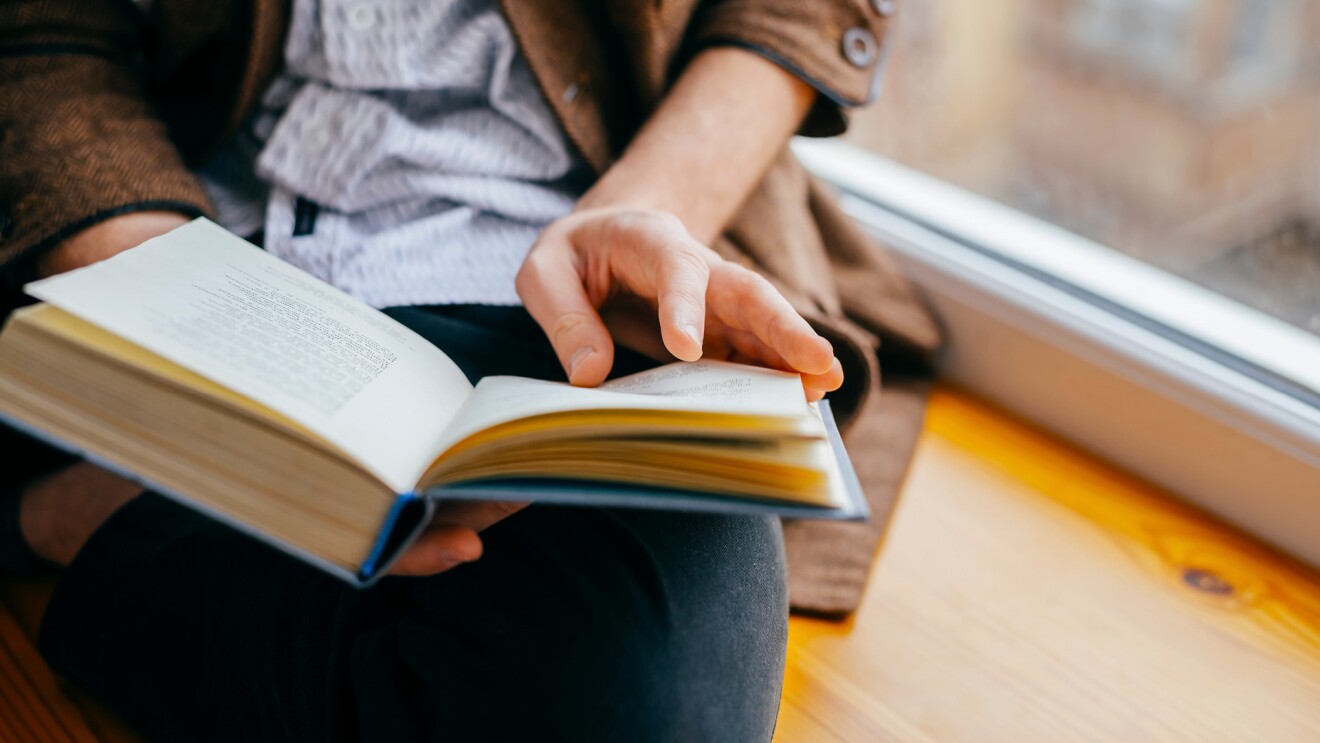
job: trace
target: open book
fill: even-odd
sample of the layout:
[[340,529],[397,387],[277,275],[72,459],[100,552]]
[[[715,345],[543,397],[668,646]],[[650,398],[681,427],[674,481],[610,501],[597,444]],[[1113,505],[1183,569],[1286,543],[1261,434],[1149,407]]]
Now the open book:
[[474,386],[445,354],[398,322],[202,219],[106,261],[27,286],[43,303],[17,311],[0,334],[0,417],[247,531],[353,582],[370,584],[424,526],[437,499],[487,499],[781,514],[825,518],[865,518],[866,506],[826,405],[809,405],[794,374],[710,361],[671,364],[588,389],[520,377],[487,377]]

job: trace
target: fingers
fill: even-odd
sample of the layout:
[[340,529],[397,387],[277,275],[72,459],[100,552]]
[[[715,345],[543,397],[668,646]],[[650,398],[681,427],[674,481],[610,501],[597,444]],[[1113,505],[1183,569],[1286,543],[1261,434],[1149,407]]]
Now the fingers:
[[390,568],[389,573],[393,575],[420,576],[437,574],[460,564],[479,559],[484,548],[477,533],[528,506],[526,502],[454,501],[442,503],[437,509],[431,523]]
[[448,501],[440,504],[432,518],[432,525],[462,526],[479,532],[530,505],[526,502],[478,501]]
[[464,526],[443,525],[429,528],[420,535],[390,568],[389,575],[424,576],[442,572],[460,564],[478,559],[482,553],[482,543],[474,530]]
[[791,305],[765,278],[734,263],[723,262],[712,267],[708,294],[709,308],[713,315],[732,329],[749,332],[780,356],[791,370],[810,375],[829,375],[836,363],[831,345],[816,333]]
[[590,251],[604,244],[609,250],[610,272],[629,293],[656,301],[661,339],[668,353],[681,360],[694,361],[702,355],[710,263],[719,260],[712,251],[691,237],[680,220],[672,215],[655,212],[629,212],[616,215],[611,226],[584,230],[579,237],[579,248]]
[[681,360],[694,361],[701,357],[705,330],[706,298],[710,269],[700,251],[702,247],[684,233],[680,236],[686,241],[659,248],[662,252],[660,269],[657,273],[657,295],[662,339],[668,351]]
[[[796,371],[793,367],[766,343],[748,331],[741,331],[724,328],[713,331],[716,336],[711,339],[718,347],[727,344],[724,355],[728,360],[741,363],[755,364],[786,371]],[[840,362],[836,359],[831,359],[831,366],[825,374],[801,374],[804,391],[809,401],[818,401],[828,392],[838,389],[843,383],[843,372]],[[713,350],[711,355],[720,355],[717,350]]]
[[826,393],[839,389],[842,385],[844,377],[841,363],[835,358],[829,371],[824,374],[818,375],[803,374],[802,378],[805,391],[809,400],[813,402],[823,398]]
[[564,237],[547,233],[532,250],[523,264],[516,279],[516,288],[526,308],[548,337],[571,383],[580,386],[595,386],[604,381],[613,363],[613,343],[607,330],[586,292],[582,273],[578,269],[573,249]]
[[547,230],[524,263],[517,280],[517,289],[526,307],[548,335],[573,384],[588,386],[602,382],[608,373],[613,359],[610,337],[597,311],[599,303],[619,291],[657,302],[660,336],[666,350],[680,360],[696,360],[702,355],[709,265],[713,252],[693,239],[676,217],[656,212],[615,211],[604,213],[580,213]]
[[[627,346],[658,333],[663,349],[678,359],[692,361],[702,357],[704,345],[716,350],[742,344],[732,350],[761,364],[802,373],[807,390],[835,389],[842,380],[832,349],[765,278],[741,266],[721,260],[712,250],[694,240],[675,216],[640,210],[596,210],[576,213],[549,227],[529,254],[517,278],[517,289],[526,307],[549,338],[572,384],[590,387],[604,381],[613,363],[613,342],[597,308],[623,295],[655,302],[650,329],[633,323],[624,327],[613,312],[611,324]],[[744,334],[731,339],[707,338],[707,322],[713,322],[720,332],[735,331]]]
[[721,357],[719,350],[724,349],[723,357],[730,361],[763,366],[784,371],[794,371],[793,367],[774,349],[749,331],[737,330],[717,325],[711,331],[709,352],[711,356]]
[[666,362],[672,360],[672,356],[665,346],[657,319],[657,310],[649,301],[640,299],[630,295],[620,294],[601,307],[600,313],[606,325],[616,342],[653,359]]

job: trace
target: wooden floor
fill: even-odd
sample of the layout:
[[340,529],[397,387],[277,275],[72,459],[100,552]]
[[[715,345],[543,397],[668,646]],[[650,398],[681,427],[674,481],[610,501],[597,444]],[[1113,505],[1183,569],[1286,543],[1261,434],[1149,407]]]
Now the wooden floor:
[[[1320,741],[1320,578],[1154,491],[960,393],[939,389],[897,516],[860,610],[847,624],[795,618],[790,625],[789,665],[776,743],[851,741]],[[128,743],[133,736],[85,697],[58,686],[30,643],[45,587],[11,582],[0,590],[0,741]]]
[[847,625],[794,617],[790,629],[789,666],[776,743],[861,741],[1320,741],[1320,577],[1149,488],[953,390],[934,394],[925,433],[896,517],[860,609]]

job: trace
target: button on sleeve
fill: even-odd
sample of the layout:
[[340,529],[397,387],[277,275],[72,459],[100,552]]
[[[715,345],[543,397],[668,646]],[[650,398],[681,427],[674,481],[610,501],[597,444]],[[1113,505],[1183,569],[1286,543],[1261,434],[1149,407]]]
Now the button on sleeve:
[[846,58],[856,67],[865,68],[871,65],[876,58],[878,44],[871,32],[863,28],[851,28],[844,33],[842,45]]

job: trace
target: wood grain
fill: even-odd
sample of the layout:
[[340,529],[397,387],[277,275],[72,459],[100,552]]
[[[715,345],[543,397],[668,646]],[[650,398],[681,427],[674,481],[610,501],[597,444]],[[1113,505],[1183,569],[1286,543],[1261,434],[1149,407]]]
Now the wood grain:
[[[141,738],[105,706],[84,692],[68,684],[56,683],[50,671],[33,646],[43,613],[55,586],[51,577],[37,578],[7,578],[0,586],[0,622],[14,625],[31,651],[26,661],[38,669],[35,673],[38,679],[50,678],[52,682],[33,687],[30,692],[48,700],[54,709],[58,709],[62,720],[91,736],[74,740],[92,740],[101,743],[141,743]],[[45,742],[46,738],[13,738],[0,734],[0,742],[26,743],[30,740]],[[0,703],[0,732],[9,713]],[[14,692],[6,688],[0,691],[0,697]]]
[[0,611],[0,741],[22,743],[96,743],[99,739],[88,726],[79,709],[63,693],[57,682],[16,620],[6,612]]
[[1320,741],[1320,575],[1161,493],[959,392],[941,388],[933,397],[925,433],[888,539],[860,610],[847,625],[796,617],[791,622],[788,672],[776,741]]

